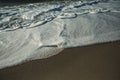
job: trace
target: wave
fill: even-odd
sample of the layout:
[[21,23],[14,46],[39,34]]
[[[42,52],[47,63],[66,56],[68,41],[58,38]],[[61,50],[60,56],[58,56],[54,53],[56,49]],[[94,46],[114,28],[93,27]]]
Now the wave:
[[65,48],[82,46],[94,44],[99,43],[114,41],[120,40],[120,10],[120,1],[108,0],[87,0],[85,1],[64,2],[57,2],[41,3],[27,4],[8,6],[0,6],[0,68],[4,68],[10,66],[18,64],[27,60],[41,59],[49,57],[54,55],[60,52]]
[[[10,31],[23,28],[40,27],[38,26],[43,25],[51,21],[56,18],[58,18],[58,17],[63,19],[68,18],[73,18],[81,14],[98,13],[106,12],[110,11],[113,12],[110,8],[98,7],[92,7],[100,3],[102,2],[98,0],[96,1],[87,1],[81,2],[81,1],[69,3],[70,4],[66,3],[68,4],[63,3],[58,5],[54,4],[50,5],[44,3],[44,5],[41,3],[29,4],[25,5],[13,6],[8,6],[0,7],[0,30],[6,31]],[[114,11],[115,12],[119,12],[120,10],[116,9],[118,10]]]

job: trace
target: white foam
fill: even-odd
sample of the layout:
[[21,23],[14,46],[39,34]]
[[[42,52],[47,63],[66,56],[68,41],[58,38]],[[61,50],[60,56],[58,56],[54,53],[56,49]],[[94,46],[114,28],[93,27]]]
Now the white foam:
[[118,3],[120,3],[120,1],[113,1],[115,0],[104,2],[106,1],[100,0],[96,0],[92,1],[85,1],[81,2],[81,1],[77,2],[69,3],[66,4],[62,3],[55,5],[56,4],[46,3],[39,3],[23,5],[15,6],[8,6],[0,7],[0,68],[4,68],[10,66],[18,64],[27,60],[41,59],[49,57],[54,55],[60,52],[65,48],[82,46],[87,45],[98,43],[120,40],[120,22],[119,7]]

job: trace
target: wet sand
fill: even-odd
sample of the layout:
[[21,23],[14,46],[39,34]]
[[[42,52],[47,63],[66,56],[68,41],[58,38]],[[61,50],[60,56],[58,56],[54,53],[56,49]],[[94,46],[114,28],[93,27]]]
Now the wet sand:
[[7,68],[0,70],[0,80],[120,80],[120,42],[116,42],[112,43],[100,44],[88,46],[83,47],[66,49],[59,54],[49,58],[48,59],[38,60],[28,62],[15,66]]

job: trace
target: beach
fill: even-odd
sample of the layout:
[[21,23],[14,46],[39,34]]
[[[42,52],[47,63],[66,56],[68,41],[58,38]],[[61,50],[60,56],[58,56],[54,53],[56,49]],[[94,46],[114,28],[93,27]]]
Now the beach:
[[59,54],[46,59],[32,61],[21,64],[11,67],[0,70],[0,80],[119,80],[120,78],[119,73],[120,75],[120,43],[119,41],[117,42],[108,43],[104,44],[100,44],[88,46],[73,48],[66,49],[64,50],[60,53]]

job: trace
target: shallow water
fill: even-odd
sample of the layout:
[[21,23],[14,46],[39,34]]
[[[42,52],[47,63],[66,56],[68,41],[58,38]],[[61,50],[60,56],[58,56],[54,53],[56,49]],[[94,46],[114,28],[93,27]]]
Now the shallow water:
[[115,41],[120,40],[120,10],[120,1],[108,0],[110,1],[98,0],[91,0],[89,1],[78,1],[69,3],[67,2],[42,3],[26,4],[10,6],[1,6],[0,9],[0,68],[2,68],[13,65],[23,62],[27,60],[40,59],[49,57],[58,53],[64,49],[65,48],[82,46],[94,44],[99,43]]

